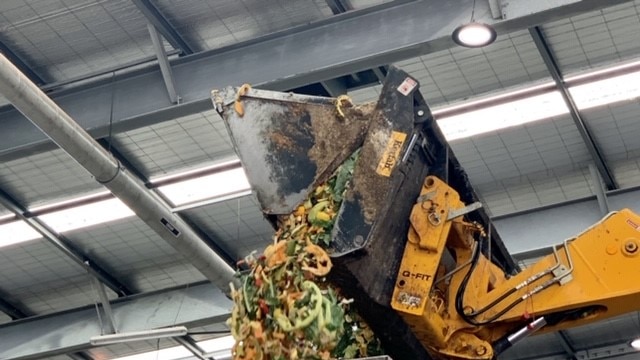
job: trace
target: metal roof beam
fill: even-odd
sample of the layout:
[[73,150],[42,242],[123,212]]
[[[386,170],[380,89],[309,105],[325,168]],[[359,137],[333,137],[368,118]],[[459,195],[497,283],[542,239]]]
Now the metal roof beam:
[[[113,314],[120,332],[126,332],[180,325],[193,327],[225,322],[232,304],[221,291],[207,283],[162,292],[133,296],[112,301]],[[93,306],[82,308],[0,325],[0,338],[2,342],[0,349],[0,360],[32,359],[80,351],[90,348],[89,340],[92,336],[101,334],[101,326]]]
[[576,351],[570,342],[568,336],[566,332],[562,330],[559,331],[555,333],[561,345],[567,354],[570,360],[577,360],[576,353]]
[[168,57],[161,39],[160,35],[154,25],[148,22],[148,30],[150,35],[160,68],[161,72],[171,103],[176,104],[180,102],[180,98],[176,92],[175,83]]
[[87,271],[93,277],[110,288],[119,296],[129,295],[133,293],[129,288],[110,274],[101,266],[88,256],[84,254],[66,239],[58,234],[47,225],[36,217],[32,217],[24,207],[4,191],[0,190],[0,203],[16,215],[20,219],[24,221],[35,230],[39,233],[56,248],[61,251],[70,259]]
[[540,27],[536,26],[528,29],[538,50],[563,99],[569,109],[572,118],[600,174],[608,189],[611,190],[618,188],[616,180],[605,159],[588,126],[582,117],[580,112],[565,82],[553,53],[548,44]]
[[601,176],[594,164],[589,164],[589,170],[591,174],[594,191],[601,211],[601,215],[604,216],[610,212],[609,206],[606,194],[606,189]]
[[[211,109],[210,90],[247,83],[266,89],[287,90],[452,47],[450,35],[454,28],[472,12],[472,2],[467,0],[390,2],[384,8],[376,7],[350,12],[311,24],[267,36],[223,49],[209,51],[177,59],[172,62],[172,69],[183,103],[175,105],[168,99],[159,69],[147,69],[117,76],[113,79],[103,79],[92,84],[49,94],[67,112],[95,137],[102,137],[107,134],[111,109],[111,95],[113,91],[113,128],[115,132],[132,129]],[[4,131],[0,135],[0,161],[23,154],[54,147],[49,139],[18,112],[7,107],[0,110],[0,117]],[[555,8],[497,22],[489,18],[477,20],[493,23],[499,33],[503,35],[553,20],[629,1],[625,0],[581,0],[568,4],[562,0],[549,0],[545,4],[556,4]],[[488,14],[488,2],[478,2],[476,14]],[[401,24],[411,24],[409,30]]]
[[0,41],[0,53],[2,53],[17,67],[33,82],[38,85],[43,85],[47,82],[35,72],[23,59],[10,49],[7,45]]
[[[13,320],[17,320],[26,318],[33,315],[32,313],[15,305],[10,303],[6,300],[4,295],[0,295],[0,311],[6,314]],[[66,355],[72,360],[93,360],[91,356],[83,352],[76,352]]]
[[86,353],[82,352],[79,352],[75,353],[67,354],[67,358],[68,357],[72,360],[93,360],[93,358]]
[[31,314],[28,310],[24,309],[6,299],[7,296],[3,295],[5,294],[0,294],[0,312],[4,313],[8,316],[13,320],[17,320],[20,319],[25,318],[31,315]]
[[192,353],[196,359],[203,360],[214,360],[211,358],[205,356],[205,351],[200,347],[197,344],[192,338],[188,336],[182,337],[174,337],[173,339],[181,345]]
[[386,65],[384,66],[374,67],[372,70],[373,72],[376,76],[379,82],[379,83],[383,83],[388,71],[388,66]]
[[348,11],[353,10],[354,8],[349,0],[325,0],[327,4],[331,10],[335,15],[347,12]]
[[131,0],[146,18],[163,36],[175,49],[180,49],[186,55],[195,53],[194,51],[185,40],[169,22],[156,6],[149,0]]
[[320,82],[321,85],[331,97],[337,97],[344,94],[347,94],[347,87],[344,81],[339,78],[335,78],[337,79],[332,79]]

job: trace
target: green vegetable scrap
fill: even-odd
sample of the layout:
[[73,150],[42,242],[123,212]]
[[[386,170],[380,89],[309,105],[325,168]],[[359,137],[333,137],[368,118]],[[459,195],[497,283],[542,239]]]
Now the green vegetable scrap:
[[240,275],[242,287],[238,289],[232,288],[233,309],[228,324],[236,341],[233,351],[233,360],[264,360],[305,359],[324,360],[341,358],[348,359],[382,354],[379,340],[350,306],[352,301],[345,298],[324,279],[333,266],[331,260],[324,248],[330,244],[332,228],[348,182],[351,177],[357,157],[357,152],[347,160],[327,182],[317,187],[310,197],[291,214],[279,219],[279,227],[274,236],[274,243],[266,248],[262,256],[250,256],[244,260],[251,269],[248,273]]

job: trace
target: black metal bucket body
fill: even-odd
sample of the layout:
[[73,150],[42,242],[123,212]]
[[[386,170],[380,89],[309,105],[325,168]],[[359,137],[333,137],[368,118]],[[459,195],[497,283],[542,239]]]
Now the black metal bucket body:
[[[236,95],[239,89],[229,88],[217,94],[218,101],[222,101],[224,122],[231,137],[235,150],[242,162],[253,190],[257,197],[264,213],[269,215],[288,214],[306,199],[308,195],[317,185],[326,180],[333,172],[362,142],[369,124],[366,114],[371,108],[346,109],[348,116],[343,119],[336,118],[336,110],[333,99],[252,89],[239,99],[236,106]],[[239,105],[245,114],[243,115],[236,109]]]
[[[421,359],[429,357],[401,318],[389,306],[409,227],[409,215],[426,175],[436,175],[456,189],[464,202],[471,203],[478,200],[465,174],[449,148],[418,89],[419,83],[401,70],[390,67],[377,104],[345,109],[345,119],[337,117],[334,99],[251,89],[239,99],[245,116],[240,116],[235,105],[237,89],[230,88],[214,95],[214,103],[221,114],[263,210],[267,215],[288,214],[319,184],[326,180],[348,156],[361,146],[361,152],[333,229],[331,251],[335,263],[329,279],[348,296],[354,298],[360,312],[383,341],[390,356],[396,359]],[[492,231],[492,260],[508,273],[516,273],[518,269],[496,232]],[[468,216],[489,228],[491,224],[487,214],[481,209]]]

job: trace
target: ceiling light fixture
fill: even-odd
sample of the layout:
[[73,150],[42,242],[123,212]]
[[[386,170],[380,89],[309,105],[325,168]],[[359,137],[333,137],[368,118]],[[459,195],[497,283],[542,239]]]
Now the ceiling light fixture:
[[475,12],[476,1],[474,0],[470,22],[457,27],[452,34],[452,38],[455,43],[461,46],[471,48],[477,48],[486,46],[492,43],[496,40],[497,34],[494,28],[488,24],[476,22],[474,18]]
[[96,346],[115,344],[126,342],[149,340],[152,340],[169,337],[185,336],[188,332],[187,328],[183,326],[174,327],[123,333],[101,335],[90,337],[90,344]]
[[635,339],[630,343],[631,347],[632,347],[637,350],[640,350],[640,338],[636,338],[638,339]]

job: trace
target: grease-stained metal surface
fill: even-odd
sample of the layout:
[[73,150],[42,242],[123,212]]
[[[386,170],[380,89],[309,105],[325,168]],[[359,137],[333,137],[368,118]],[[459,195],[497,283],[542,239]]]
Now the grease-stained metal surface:
[[[368,117],[372,106],[354,107],[345,107],[345,117],[338,116],[334,99],[287,94],[252,89],[238,100],[240,105],[236,104],[235,97],[238,89],[228,88],[216,97],[224,102],[222,115],[237,152],[243,163],[245,170],[264,212],[268,214],[288,214],[299,204],[306,199],[307,194],[318,184],[326,180],[341,163],[359,147],[363,140],[370,122]],[[239,105],[242,109],[244,117],[236,110]]]

